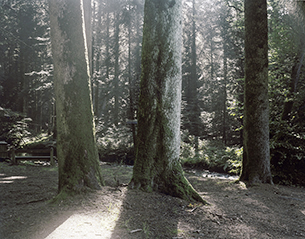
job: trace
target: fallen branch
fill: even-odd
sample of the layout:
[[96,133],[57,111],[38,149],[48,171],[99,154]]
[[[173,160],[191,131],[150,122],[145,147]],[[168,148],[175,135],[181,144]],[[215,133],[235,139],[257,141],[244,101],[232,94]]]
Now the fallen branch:
[[142,231],[142,229],[137,229],[130,231],[131,234],[134,233]]

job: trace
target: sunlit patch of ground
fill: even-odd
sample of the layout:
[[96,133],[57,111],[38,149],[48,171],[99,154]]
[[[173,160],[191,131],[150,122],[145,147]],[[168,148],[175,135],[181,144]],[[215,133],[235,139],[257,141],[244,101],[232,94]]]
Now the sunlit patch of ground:
[[25,179],[28,177],[24,176],[13,176],[5,177],[5,174],[0,174],[0,177],[3,177],[1,178],[0,179],[0,183],[12,183],[15,181],[13,180],[21,179]]
[[113,230],[119,217],[119,207],[116,207],[111,213],[107,213],[107,217],[104,213],[96,212],[91,212],[79,214],[74,214],[71,216],[63,223],[53,231],[50,235],[45,238],[48,239],[71,238],[86,238],[90,239],[95,238],[110,238]]

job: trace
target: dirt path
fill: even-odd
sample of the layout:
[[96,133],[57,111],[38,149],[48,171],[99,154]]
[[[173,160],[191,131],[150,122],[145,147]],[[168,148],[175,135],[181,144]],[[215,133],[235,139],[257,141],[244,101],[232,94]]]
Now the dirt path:
[[122,238],[216,238],[305,238],[305,188],[264,185],[248,188],[242,183],[235,184],[233,180],[210,177],[202,177],[196,172],[188,171],[186,175],[192,184],[211,205],[210,206],[194,205],[180,199],[157,193],[145,193],[140,191],[128,190],[126,186],[132,174],[132,167],[110,165],[104,164],[102,168],[107,185],[100,191],[84,195],[79,195],[55,206],[47,203],[56,195],[57,185],[57,170],[47,167],[21,166],[10,166],[5,163],[0,163],[0,239],[26,239],[99,238],[108,238],[113,239]]

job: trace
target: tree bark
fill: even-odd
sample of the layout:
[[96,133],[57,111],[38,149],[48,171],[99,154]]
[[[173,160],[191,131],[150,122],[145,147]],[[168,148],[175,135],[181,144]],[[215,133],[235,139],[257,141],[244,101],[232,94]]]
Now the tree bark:
[[114,50],[113,48],[114,54],[114,80],[113,78],[114,84],[114,91],[113,89],[114,95],[114,122],[117,127],[118,125],[120,120],[119,119],[119,97],[120,93],[119,84],[120,68],[119,64],[120,52],[120,16],[118,12],[116,12],[115,15],[116,23],[115,21],[114,44]]
[[244,131],[244,146],[243,144],[244,156],[242,166],[241,180],[250,182],[250,184],[257,183],[272,183],[272,178],[270,168],[269,128],[269,112],[268,89],[268,37],[267,14],[267,5],[266,0],[245,0],[245,76]]
[[292,68],[291,77],[289,87],[288,99],[284,104],[283,111],[281,116],[281,120],[289,120],[292,110],[294,102],[295,95],[294,95],[297,91],[297,87],[300,76],[300,72],[302,67],[305,54],[305,50],[304,52],[298,54],[298,55],[295,60],[295,63]]
[[222,25],[222,33],[221,33],[223,40],[223,78],[221,90],[222,100],[222,108],[223,106],[222,115],[222,141],[226,146],[227,144],[227,96],[227,92],[228,72],[228,27],[226,19],[228,14],[227,15],[227,10],[225,10],[221,17]]
[[97,23],[95,24],[96,38],[96,48],[97,48],[96,53],[95,68],[95,72],[97,73],[97,77],[96,75],[95,79],[94,100],[93,98],[94,106],[94,113],[98,121],[100,114],[99,110],[100,106],[100,96],[99,98],[100,92],[100,90],[99,83],[101,79],[102,81],[100,69],[101,55],[101,38],[102,38],[100,30],[101,26],[101,21],[102,15],[101,17],[102,8],[102,4],[100,3],[96,3],[98,4],[97,11]]
[[89,68],[90,76],[91,78],[92,68],[92,23],[91,25],[92,17],[92,11],[91,0],[83,0],[84,17],[86,41],[86,45],[88,53],[89,64]]
[[136,154],[136,159],[133,171],[133,177],[130,184],[131,188],[141,189],[149,192],[153,190],[161,192],[188,200],[192,200],[205,202],[193,188],[184,176],[182,168],[179,162],[180,146],[180,119],[181,97],[181,63],[182,31],[181,14],[182,0],[152,0],[145,2],[144,17],[143,45],[142,50],[142,73],[140,89],[140,93],[138,117],[138,132]]
[[51,37],[54,66],[54,82],[56,103],[57,137],[57,148],[59,175],[59,193],[67,193],[84,191],[88,188],[99,189],[103,183],[101,173],[95,141],[92,102],[90,90],[89,68],[88,53],[86,50],[86,46],[84,29],[83,8],[82,0],[49,0],[49,7],[51,27]]
[[196,36],[196,24],[195,20],[196,20],[195,0],[193,0],[192,4],[193,9],[192,16],[192,35],[191,56],[191,68],[190,81],[188,85],[189,89],[189,93],[188,104],[190,105],[190,109],[189,120],[191,125],[190,130],[190,134],[195,136],[195,140],[194,145],[196,153],[197,155],[198,153],[199,142],[198,139],[199,138],[200,112],[198,98],[197,90],[198,88],[197,65],[197,57]]

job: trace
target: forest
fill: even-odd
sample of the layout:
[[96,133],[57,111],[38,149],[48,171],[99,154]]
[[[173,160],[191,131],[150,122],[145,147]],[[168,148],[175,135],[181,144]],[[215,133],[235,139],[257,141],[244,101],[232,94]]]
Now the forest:
[[[0,184],[4,186],[1,203],[6,209],[0,219],[0,237],[10,238],[62,238],[69,230],[61,227],[66,222],[84,221],[83,238],[195,238],[214,238],[214,234],[221,238],[287,238],[305,235],[302,225],[305,213],[303,196],[305,183],[305,77],[304,68],[305,42],[305,5],[303,1],[263,0],[153,0],[149,1],[139,0],[0,0],[0,145],[7,145],[7,152],[1,151]],[[97,221],[104,221],[107,234],[90,231]],[[287,200],[294,209],[289,211],[290,222],[285,222],[285,207]],[[40,221],[49,214],[49,229],[42,229]],[[26,156],[24,152],[35,152],[47,152],[46,156]],[[91,218],[84,218],[84,211],[91,212]],[[35,159],[50,158],[50,164]],[[21,225],[21,230],[14,230],[16,223]],[[82,215],[80,219],[75,219],[76,211]],[[27,214],[33,222],[25,222]],[[34,211],[40,213],[36,220]],[[58,213],[63,219],[58,223]],[[217,229],[222,224],[223,232]],[[17,196],[17,191],[25,197]],[[71,234],[65,238],[75,237]]]
[[[183,6],[182,90],[181,117],[181,149],[180,158],[183,165],[208,169],[235,174],[240,174],[243,150],[243,124],[245,63],[244,48],[244,10],[243,1],[201,1],[184,1]],[[97,142],[100,159],[133,164],[134,158],[133,146],[136,139],[136,126],[141,72],[141,51],[143,27],[144,1],[121,1],[92,1],[91,25],[92,44],[90,62],[92,97]],[[1,120],[0,139],[18,148],[46,138],[56,140],[56,121],[53,73],[48,6],[46,1],[3,1],[0,10],[3,17],[1,23],[0,92]],[[299,12],[291,5],[275,0],[268,2],[268,58],[269,62],[268,79],[270,114],[270,152],[272,176],[275,183],[304,185],[305,170],[304,145],[304,116],[305,112],[304,69],[303,65],[304,53],[304,26]]]

